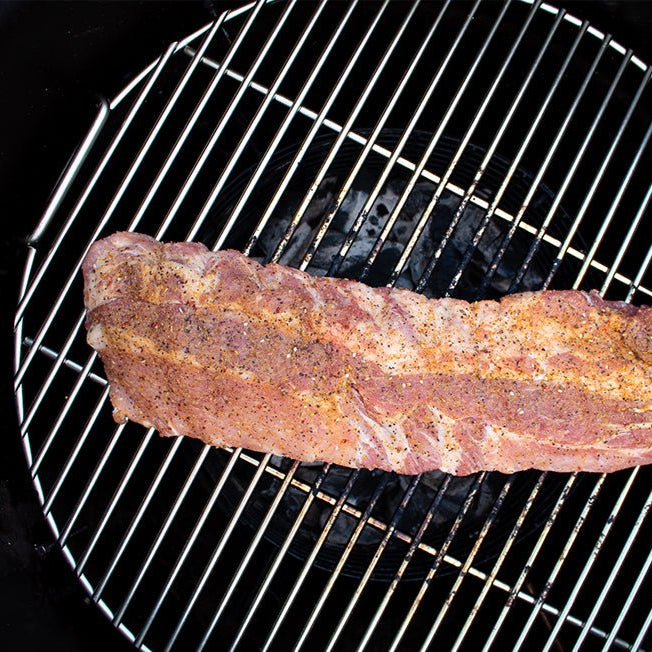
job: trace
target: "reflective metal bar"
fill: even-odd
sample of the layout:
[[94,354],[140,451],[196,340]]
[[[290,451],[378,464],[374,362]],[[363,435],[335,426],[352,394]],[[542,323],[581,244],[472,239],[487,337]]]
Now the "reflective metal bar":
[[[100,98],[97,114],[88,132],[68,163],[44,212],[36,227],[27,240],[29,245],[37,245],[39,241],[68,192],[81,167],[85,161],[109,115],[109,105],[105,98]],[[17,311],[16,320],[20,319],[29,299],[23,290]],[[30,297],[34,294],[35,285],[31,290]]]
[[652,259],[652,243],[635,277],[631,282],[626,297],[626,301],[630,301],[636,291],[641,289],[641,282],[649,266]]
[[135,592],[142,581],[150,565],[166,535],[194,480],[209,452],[211,447],[205,445],[201,450],[194,464],[167,515],[166,519],[160,528],[151,546],[145,559],[139,568],[138,573],[123,602],[120,608],[113,617],[113,621],[114,625],[118,625]]
[[[364,146],[347,178],[343,184],[333,206],[323,219],[299,269],[305,270],[317,250],[331,223],[349,192],[363,164],[367,159],[370,152],[381,149],[376,142],[397,102],[401,96],[406,85],[440,24],[442,18],[450,5],[451,0],[446,0],[436,18],[430,30],[423,41],[419,50],[412,58],[411,63],[398,86],[392,95],[372,132],[369,137],[365,139]],[[354,120],[349,120],[343,127],[333,148],[314,181],[309,192],[304,199],[305,206],[301,205],[297,213],[302,214],[314,192],[319,186],[332,160],[331,155],[335,153],[340,146],[340,139],[349,138],[354,139],[355,135],[350,132]],[[405,160],[399,157],[396,164],[400,164]],[[390,151],[384,151],[384,155],[391,156]],[[358,103],[356,110],[362,106]]]
[[[632,239],[640,224],[642,218],[646,212],[652,196],[652,182],[634,217],[626,235],[617,253],[613,263],[610,267],[604,282],[599,292],[604,295],[609,287],[626,252],[630,244]],[[632,296],[627,296],[628,301]]]
[[[51,359],[57,359],[61,354],[61,352],[56,351],[46,346],[42,345],[38,348],[40,353]],[[83,368],[80,364],[68,358],[64,358],[63,365],[73,371],[80,373]],[[87,378],[93,381],[93,382],[102,386],[106,386],[109,382],[104,378],[94,373],[89,373]],[[29,347],[33,344],[33,340],[26,336],[24,339],[25,346]]]
[[263,652],[267,652],[278,632],[298,594],[323,544],[326,540],[348,497],[359,475],[360,470],[353,470],[350,475],[346,485],[335,504],[324,526],[309,555],[306,559],[299,575],[295,581],[290,592],[285,601],[276,619],[264,645]]
[[486,580],[483,585],[482,589],[468,615],[451,649],[451,652],[457,652],[459,649],[493,584],[504,562],[506,557],[535,501],[547,476],[547,473],[541,473],[517,519]]
[[[167,157],[134,215],[134,220],[137,224],[141,219],[166,176],[170,168],[187,139],[190,133],[204,109],[222,75],[222,71],[217,71],[188,120]],[[213,24],[207,36],[193,56],[189,66],[180,83],[175,89],[172,98],[172,104],[176,102],[176,96],[180,95],[185,87],[187,81],[200,63],[215,35],[222,27],[227,14],[223,13]],[[234,52],[230,49],[226,56],[232,59]]]
[[[169,46],[157,67],[149,78],[124,121],[105,155],[61,231],[59,237],[53,244],[39,271],[27,292],[24,300],[26,306],[33,291],[45,272],[46,261],[51,261],[58,250],[65,235],[65,231],[78,215],[81,208],[95,186],[99,178],[145,100],[175,50],[176,44],[174,43]],[[87,246],[71,272],[61,291],[59,292],[51,309],[43,321],[37,334],[34,338],[34,344],[25,357],[21,366],[14,378],[15,386],[19,385],[38,347],[42,342],[81,267],[82,262],[92,242],[104,227],[110,216],[108,210],[100,220]],[[121,197],[127,185],[123,179],[121,189],[116,192],[115,198]],[[132,165],[130,169],[132,177],[138,166]]]
[[316,495],[331,467],[331,464],[325,464],[322,468],[306,498],[271,565],[265,574],[263,580],[258,588],[257,592],[243,617],[240,627],[231,645],[232,650],[237,649],[238,645],[257,609],[263,597],[274,577],[305,517],[313,503]]
[[[84,380],[89,372],[94,360],[94,354],[89,358],[82,371],[71,389],[69,397],[62,407],[53,426],[49,430],[41,447],[30,469],[31,477],[35,477],[41,464],[43,459],[55,438],[63,421],[74,403],[74,401],[80,390]],[[26,427],[21,427],[21,434],[26,433]],[[36,412],[30,411],[27,416],[33,416]],[[61,363],[63,362],[63,357],[60,357]]]
[[[491,262],[489,268],[484,276],[479,294],[481,297],[486,292],[511,241],[532,200],[535,193],[539,188],[544,174],[548,169],[585,93],[586,89],[593,78],[596,69],[609,43],[609,37],[602,43],[590,67],[583,80],[570,108],[555,135],[543,161],[540,166],[520,207]],[[585,21],[554,82],[550,92],[546,97],[544,110],[548,108],[548,104],[551,99],[564,75],[588,26]],[[543,116],[543,110],[537,116],[536,123],[529,131],[526,139],[527,143],[519,149],[516,163],[511,165],[508,174],[509,178],[515,172],[529,142],[538,127],[540,120]],[[504,192],[506,184],[501,188],[499,202]]]
[[[291,0],[286,6],[282,14],[270,35],[262,46],[247,75],[242,81],[240,86],[225,112],[218,121],[200,155],[187,176],[173,203],[167,213],[159,229],[159,233],[165,232],[177,213],[197,177],[214,148],[225,127],[248,88],[255,74],[264,60],[295,5],[296,0]],[[264,4],[264,0],[259,0],[254,10],[241,30],[221,64],[217,66],[215,74],[181,135],[184,140],[203,111],[225,73]],[[197,232],[193,226],[189,232],[187,239],[192,240]],[[199,60],[203,60],[203,55],[197,52],[192,55]],[[161,173],[166,174],[169,167],[167,160]],[[176,144],[170,155],[175,157],[178,151]]]
[[601,474],[595,485],[593,490],[582,511],[561,553],[557,559],[550,573],[543,589],[537,599],[528,619],[519,636],[513,648],[515,652],[519,650],[524,643],[531,626],[538,614],[543,603],[546,599],[550,589],[562,567],[580,531],[583,526],[590,511],[603,485],[606,478],[606,474]]
[[[546,652],[551,648],[573,605],[594,563],[602,548],[607,537],[638,474],[639,467],[636,467],[630,475],[601,531],[598,536],[595,544],[573,588],[568,596],[565,604],[553,628],[543,649]],[[546,582],[546,588],[550,587],[553,582]],[[521,635],[526,636],[527,633],[525,629]]]
[[366,648],[373,633],[386,609],[388,604],[400,582],[416,551],[425,533],[440,505],[442,500],[446,493],[450,484],[452,476],[448,474],[439,487],[430,507],[426,513],[395,575],[387,589],[379,606],[371,619],[358,648],[361,652]]
[[617,185],[618,189],[610,207],[595,237],[574,283],[573,289],[577,289],[580,285],[598,248],[599,247],[619,205],[625,192],[629,186],[630,182],[642,155],[652,135],[652,122],[651,122],[622,181]]
[[176,640],[188,616],[208,579],[220,556],[247,503],[263,474],[265,468],[269,462],[272,454],[268,453],[263,458],[260,464],[243,495],[236,509],[211,556],[200,577],[191,596],[186,605],[164,649],[168,652]]
[[[643,580],[649,571],[652,564],[652,548],[627,598],[622,607],[617,620],[612,629],[612,631],[603,648],[603,652],[607,652],[611,648],[612,644],[618,640],[615,637],[624,619],[628,612],[635,597],[639,590]],[[650,609],[637,637],[632,645],[630,649],[642,652],[641,647],[643,640],[652,624],[652,609]]]
[[[413,113],[398,142],[391,153],[385,166],[381,172],[363,207],[350,230],[336,257],[332,262],[328,273],[332,276],[336,274],[373,206],[387,179],[427,105],[431,98],[468,28],[479,5],[480,0],[476,0],[461,28],[416,108]],[[429,157],[452,113],[452,109],[457,103],[468,83],[478,63],[477,57],[457,93],[436,133],[432,137],[428,147],[428,156],[423,156],[422,161]],[[480,51],[484,52],[500,21],[507,10],[508,4],[506,4],[494,24],[490,35]],[[350,190],[343,185],[340,195],[343,201],[343,192]]]
[[[186,541],[171,570],[161,591],[135,641],[136,647],[141,647],[144,639],[160,609],[195,542],[202,528],[234,467],[241,455],[242,449],[238,448],[233,451],[227,464],[215,487],[209,497],[190,535]],[[127,605],[123,604],[118,613],[123,612]]]
[[378,500],[383,493],[389,479],[389,474],[384,474],[380,479],[366,507],[362,516],[350,537],[345,548],[342,552],[335,568],[331,573],[327,582],[323,589],[308,618],[295,645],[295,650],[299,650],[303,646],[319,615],[334,585],[346,563],[351,552],[368,521],[375,506]]
[[[271,141],[228,218],[227,222],[215,243],[213,249],[218,249],[222,247],[227,236],[248,199],[251,195],[287,130],[312,86],[322,70],[358,4],[358,0],[354,0],[348,6],[347,11],[303,84],[301,89]],[[240,156],[250,136],[272,100],[274,95],[285,75],[296,58],[303,44],[303,40],[309,32],[303,32],[302,39],[293,51],[279,75],[275,81],[270,93],[266,98],[250,125],[246,135],[242,138],[229,163],[218,180],[204,204],[197,219],[198,224],[202,222],[208,214],[235,163]],[[351,69],[348,64],[346,70],[347,76]],[[325,5],[319,4],[319,12]],[[312,26],[317,19],[317,15],[313,19]]]
[[392,642],[389,649],[390,652],[395,652],[400,643],[436,573],[442,562],[456,534],[482,483],[486,477],[486,472],[481,472],[477,476],[466,497],[446,538],[426,576],[422,583],[416,596],[413,601]]
[[[51,511],[52,504],[58,493],[67,475],[90,431],[101,410],[105,407],[109,392],[108,386],[106,386],[97,402],[93,411],[87,421],[65,465],[53,484],[49,494],[43,505],[43,511],[46,515]],[[32,477],[36,477],[37,471],[32,471]]]
[[[108,568],[99,583],[93,594],[93,599],[98,600],[110,576],[122,555],[144,513],[152,499],[154,494],[173,458],[178,448],[181,446],[183,440],[180,436],[173,443],[155,477],[153,482],[140,505],[138,510],[132,519],[127,531],[123,537],[118,548],[112,558]],[[76,569],[77,574],[81,574],[98,538],[95,538],[91,545],[87,547],[83,557]],[[95,536],[99,536],[99,532],[96,531]]]
[[228,587],[223,595],[207,629],[197,648],[198,651],[203,650],[247,567],[265,532],[284,496],[299,465],[299,461],[294,461],[291,467],[287,473],[284,480],[278,489],[262,521],[258,526],[255,534],[252,540],[249,544],[246,552],[237,570],[232,577]]
[[[66,340],[54,360],[55,364],[51,367],[39,389],[31,403],[26,415],[20,424],[22,435],[26,432],[34,416],[37,412],[54,379],[65,359],[84,320],[85,313],[83,311],[79,316]],[[42,344],[36,344],[32,338],[29,338],[32,347],[41,348]],[[94,355],[86,361],[85,367],[93,363]],[[84,372],[82,368],[82,373],[79,380],[83,380],[84,376]]]
[[625,130],[646,87],[652,73],[652,65],[646,71],[644,76],[630,105],[608,150],[577,214],[557,255],[546,280],[546,286],[550,284],[565,255],[570,244],[592,200],[596,190],[602,179]]
[[[122,424],[115,428],[111,439],[85,487],[72,512],[59,538],[60,545],[64,546],[83,507],[86,503],[105,464],[118,441],[125,426]],[[115,491],[110,508],[114,506],[125,487],[125,484],[121,483]],[[138,460],[151,437],[151,433],[144,439],[137,452]],[[99,532],[96,531],[95,538],[99,537]],[[132,466],[130,465],[128,472],[132,472]]]
[[[622,548],[605,583],[603,588],[599,595],[573,648],[573,652],[578,652],[602,606],[606,597],[611,589],[614,581],[620,572],[624,562],[635,540],[639,533],[641,527],[649,512],[652,505],[652,491],[651,491],[636,520],[625,543]],[[626,601],[623,605],[616,621],[611,631],[610,637],[615,637],[631,603]],[[607,647],[610,643],[609,638],[605,645]],[[638,580],[643,579],[640,573]],[[650,559],[652,559],[652,548],[650,554]],[[633,598],[631,591],[629,595]]]
[[447,612],[456,596],[460,586],[466,577],[471,566],[490,528],[493,524],[504,501],[512,485],[512,477],[504,485],[481,529],[464,565],[460,570],[453,586],[449,591],[446,599],[440,610],[423,643],[422,649],[426,649],[431,643],[443,621]]
[[[281,251],[290,240],[294,232],[342,145],[347,138],[354,123],[367,100],[420,4],[420,0],[417,0],[404,20],[388,46],[343,126],[320,168],[289,223],[281,241],[271,258],[274,263],[281,258]],[[310,134],[305,138],[302,150],[298,151],[263,214],[251,238],[257,239],[276,207],[298,166],[308,143],[313,140],[315,131],[323,125],[330,105],[328,101],[316,119]],[[387,118],[391,112],[412,74],[439,22],[440,15],[423,42],[419,51],[413,58],[410,66],[383,112],[365,148],[366,153],[370,150]],[[331,210],[323,219],[319,231],[325,233],[332,218],[335,212]],[[314,252],[314,247],[310,247],[299,269],[305,269]],[[377,18],[367,32],[366,39],[370,36],[381,16],[380,11]],[[363,150],[355,166],[361,165],[366,156]],[[349,70],[357,60],[356,55],[349,63]],[[357,56],[362,52],[363,45],[355,51]],[[336,94],[334,89],[331,95],[334,99]],[[340,80],[344,81],[344,74]]]
[[[539,249],[541,244],[548,236],[547,231],[562,201],[564,196],[574,177],[576,170],[583,159],[587,148],[590,143],[608,105],[631,59],[631,50],[622,60],[620,65],[610,84],[608,89],[572,162],[570,167],[554,197],[551,205],[541,226],[536,232],[536,235],[530,247],[509,288],[508,293],[515,291],[522,280],[532,260]],[[560,248],[562,243],[558,242],[556,246]]]
[[[484,115],[539,7],[540,2],[534,2],[531,10],[527,16],[489,89],[484,96],[461,140],[432,198],[419,220],[390,277],[393,281],[399,277],[416,243],[438,202],[478,125]],[[393,227],[428,160],[465,90],[466,84],[472,77],[493,38],[494,33],[503,17],[501,13],[486,41],[483,48],[478,54],[473,65],[441,124],[397,203],[391,212],[375,244],[365,269],[367,273]],[[511,119],[552,37],[563,17],[561,12],[552,27],[534,65],[507,113],[470,187],[466,191],[459,207],[466,206],[476,187],[491,157]],[[462,211],[458,208],[451,224],[456,223]]]
[[[440,257],[444,247],[452,235],[455,228],[468,204],[473,201],[477,186],[482,178],[490,161],[526,91],[564,15],[563,10],[551,27],[546,38],[519,91],[513,101],[471,183],[463,193],[461,201],[437,249],[417,285],[416,291],[422,291]],[[486,96],[446,172],[439,183],[432,199],[422,214],[391,275],[391,279],[397,279],[405,266],[444,190],[448,190],[450,177],[473,133],[515,52],[534,15],[535,8],[529,15],[519,34],[490,90]],[[497,209],[493,205],[493,213]]]
[[571,490],[577,479],[577,473],[573,473],[569,477],[565,485],[532,550],[509,594],[506,603],[500,613],[487,639],[483,648],[483,652],[487,652],[491,647],[502,626],[507,615],[516,599],[517,595],[524,583],[526,578],[562,508]]
[[369,581],[378,562],[398,526],[406,508],[421,480],[421,476],[418,475],[413,477],[408,487],[404,492],[400,503],[391,519],[387,529],[354,592],[336,626],[327,644],[326,649],[329,652],[334,649],[337,642],[341,635],[343,630],[358,602],[366,586]]

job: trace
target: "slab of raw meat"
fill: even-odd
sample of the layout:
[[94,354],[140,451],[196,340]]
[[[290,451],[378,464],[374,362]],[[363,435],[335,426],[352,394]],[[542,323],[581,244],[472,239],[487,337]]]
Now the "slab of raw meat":
[[559,471],[610,471],[652,462],[652,309],[603,300],[595,293],[552,291],[511,295],[499,301],[468,302],[452,299],[428,299],[406,290],[369,287],[354,281],[318,277],[275,264],[263,266],[235,251],[209,252],[203,245],[190,243],[163,244],[140,234],[118,233],[94,244],[84,263],[88,342],[100,354],[109,380],[116,421],[130,419],[168,435],[187,435],[216,446],[242,447],[296,458],[412,474],[437,469],[460,476],[484,469],[511,472],[531,468]]

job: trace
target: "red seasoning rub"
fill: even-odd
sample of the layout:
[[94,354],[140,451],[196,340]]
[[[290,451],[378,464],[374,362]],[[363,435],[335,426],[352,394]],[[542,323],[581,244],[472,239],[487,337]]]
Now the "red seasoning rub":
[[131,419],[167,435],[189,435],[212,445],[240,447],[297,458],[412,474],[435,469],[462,476],[482,469],[510,472],[531,468],[559,471],[611,471],[652,462],[652,309],[603,300],[595,293],[552,291],[518,294],[496,301],[430,300],[406,290],[369,287],[354,281],[318,277],[275,264],[263,266],[235,251],[209,252],[203,245],[191,243],[162,244],[144,234],[118,233],[94,244],[83,265],[89,343],[101,356],[110,382],[115,420]]

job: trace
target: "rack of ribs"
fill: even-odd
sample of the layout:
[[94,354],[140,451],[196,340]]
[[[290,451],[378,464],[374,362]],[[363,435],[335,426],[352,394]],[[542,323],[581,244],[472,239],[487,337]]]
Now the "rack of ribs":
[[128,419],[158,430],[162,435],[195,437],[210,445],[240,447],[311,461],[413,474],[436,469],[460,476],[487,469],[508,473],[530,468],[557,471],[610,471],[652,462],[652,308],[602,300],[596,292],[566,291],[530,292],[471,303],[452,298],[430,299],[403,289],[373,288],[352,280],[318,277],[279,264],[262,265],[235,251],[211,252],[200,243],[161,243],[143,234],[117,233],[93,244],[83,264],[87,340],[104,362],[116,421]]

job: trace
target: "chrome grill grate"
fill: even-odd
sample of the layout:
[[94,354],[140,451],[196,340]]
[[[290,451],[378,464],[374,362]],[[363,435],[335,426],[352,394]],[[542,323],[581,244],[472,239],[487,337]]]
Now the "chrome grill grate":
[[545,287],[595,287],[610,298],[646,303],[652,293],[650,219],[651,68],[589,25],[543,3],[298,3],[258,3],[230,13],[171,47],[113,100],[100,105],[96,120],[74,156],[31,240],[16,321],[16,394],[25,451],[47,517],[69,561],[92,597],[129,639],[148,649],[199,647],[369,649],[464,648],[507,649],[652,648],[650,596],[652,474],[647,467],[610,475],[523,473],[508,477],[484,472],[465,480],[434,475],[412,478],[302,464],[239,450],[214,450],[190,440],[166,440],[133,424],[113,425],[103,369],[84,341],[79,266],[92,240],[119,229],[141,230],[166,239],[200,239],[213,248],[236,247],[259,259],[285,262],[317,274],[354,274],[372,284],[403,284],[423,293],[476,298]]

